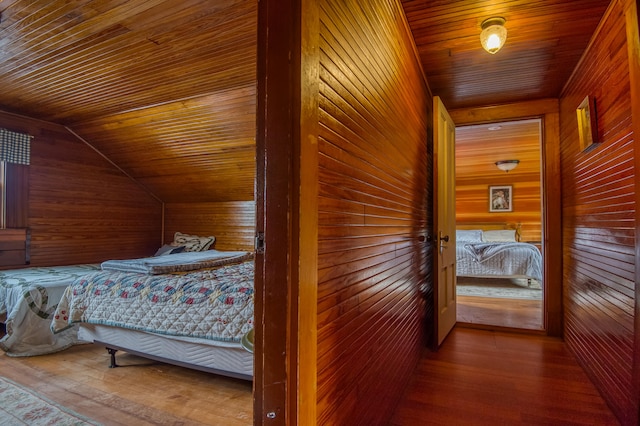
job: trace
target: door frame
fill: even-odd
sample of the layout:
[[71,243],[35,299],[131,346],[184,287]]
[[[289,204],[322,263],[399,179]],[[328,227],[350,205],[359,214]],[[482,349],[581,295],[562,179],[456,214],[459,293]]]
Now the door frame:
[[295,166],[296,162],[298,131],[294,123],[299,122],[300,115],[298,86],[300,71],[299,48],[299,0],[263,0],[258,3],[256,143],[256,253],[255,257],[253,419],[254,426],[295,424],[297,417],[297,356],[298,334],[298,322],[291,319],[297,317],[298,281],[297,260],[298,256],[297,235],[297,215],[299,174]]
[[256,240],[262,242],[262,250],[257,250],[255,259],[253,422],[254,426],[267,425],[316,424],[317,315],[318,185],[319,42],[319,7],[314,0],[261,0],[258,4],[257,65],[256,197]]
[[541,193],[543,206],[542,217],[543,233],[542,238],[544,250],[543,280],[544,294],[544,328],[547,335],[561,337],[563,333],[562,288],[562,213],[561,190],[548,191],[547,188],[561,188],[560,161],[559,106],[558,99],[544,99],[500,105],[457,109],[448,111],[457,126],[480,124],[501,121],[507,121],[540,118],[542,122],[542,189]]

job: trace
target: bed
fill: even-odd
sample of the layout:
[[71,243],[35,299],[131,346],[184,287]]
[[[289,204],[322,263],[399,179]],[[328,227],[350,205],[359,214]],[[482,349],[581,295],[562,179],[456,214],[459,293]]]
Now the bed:
[[115,352],[120,350],[152,359],[248,380],[253,377],[253,355],[241,346],[242,337],[253,329],[253,279],[254,265],[252,253],[207,250],[202,252],[185,252],[150,258],[108,261],[103,263],[100,270],[80,277],[65,290],[51,323],[51,330],[57,334],[77,324],[79,339],[105,346],[111,355],[111,367],[116,367]]
[[73,327],[60,334],[53,335],[50,330],[50,325],[53,313],[66,288],[77,278],[91,272],[99,269],[99,264],[81,264],[67,266],[45,267],[35,267],[0,271],[0,315],[6,327],[6,334],[0,341],[0,348],[9,356],[36,356],[61,351],[77,343],[77,327]]
[[536,245],[519,241],[519,229],[456,229],[456,259],[457,263],[456,270],[458,276],[465,277],[495,277],[535,279],[540,282],[542,281],[542,254]]

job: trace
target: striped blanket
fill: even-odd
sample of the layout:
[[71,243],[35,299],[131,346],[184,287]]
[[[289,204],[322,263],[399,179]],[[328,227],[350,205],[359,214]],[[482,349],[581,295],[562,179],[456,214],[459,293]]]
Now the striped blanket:
[[508,276],[533,278],[542,282],[542,255],[535,245],[517,242],[510,243],[470,243],[460,244],[456,246],[457,261],[456,272],[458,276]]

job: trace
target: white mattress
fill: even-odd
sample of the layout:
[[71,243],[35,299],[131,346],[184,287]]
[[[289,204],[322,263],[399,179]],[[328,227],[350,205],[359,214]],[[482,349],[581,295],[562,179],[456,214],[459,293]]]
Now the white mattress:
[[78,336],[79,340],[101,344],[111,348],[125,351],[130,353],[165,362],[247,380],[251,380],[253,376],[253,354],[242,348],[241,344],[218,342],[209,340],[168,336],[145,332],[102,325],[82,323],[79,326]]

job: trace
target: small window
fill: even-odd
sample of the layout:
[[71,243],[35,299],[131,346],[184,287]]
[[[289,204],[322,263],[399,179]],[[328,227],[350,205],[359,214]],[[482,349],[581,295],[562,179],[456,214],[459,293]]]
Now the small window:
[[6,229],[6,198],[7,200],[6,193],[6,166],[4,161],[0,161],[0,229]]
[[0,127],[0,229],[15,228],[27,228],[28,193],[28,179],[32,136],[26,133],[17,132]]

